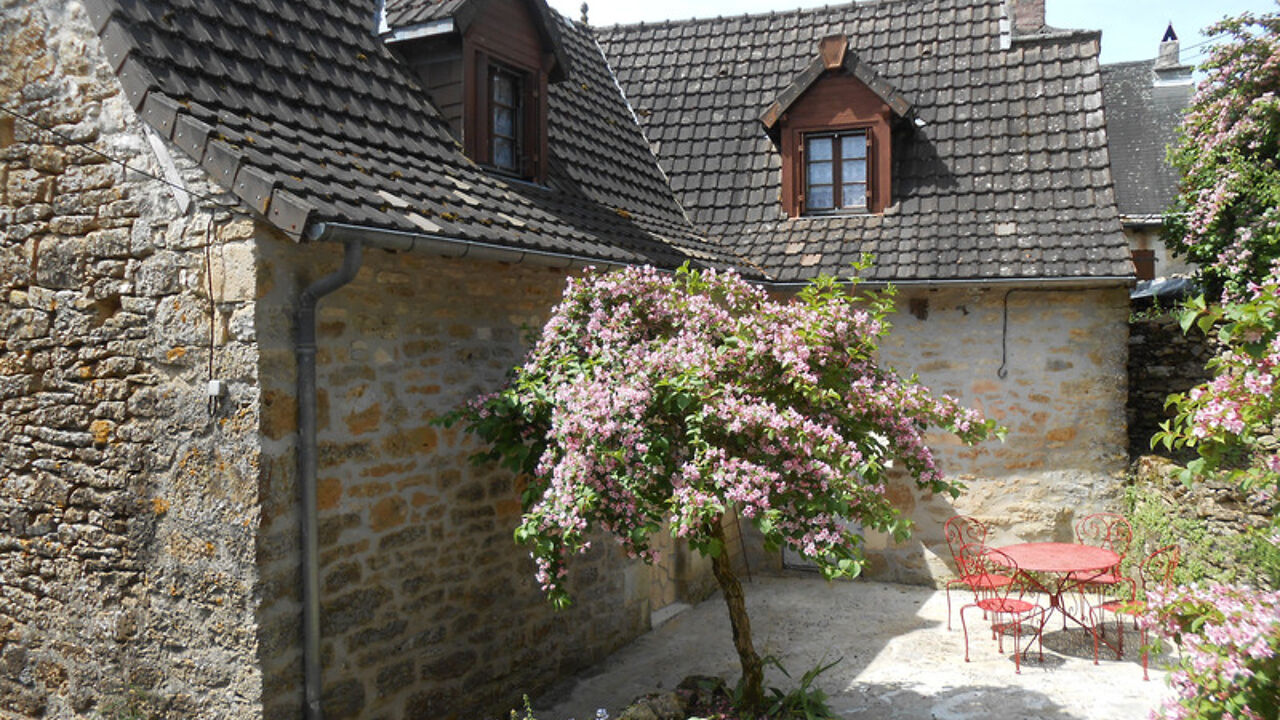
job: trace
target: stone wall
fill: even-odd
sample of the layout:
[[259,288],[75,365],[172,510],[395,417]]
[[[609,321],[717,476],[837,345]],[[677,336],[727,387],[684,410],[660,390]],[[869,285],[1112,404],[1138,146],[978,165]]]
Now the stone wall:
[[[942,533],[944,521],[956,513],[974,516],[991,525],[993,543],[1070,538],[1073,519],[1098,510],[1122,510],[1122,485],[1126,468],[1125,417],[1128,297],[1125,288],[1043,290],[992,288],[901,293],[890,336],[881,348],[884,360],[905,374],[914,372],[935,392],[951,394],[1010,428],[1005,442],[993,440],[969,449],[952,436],[937,434],[930,439],[943,473],[963,480],[969,487],[957,500],[920,493],[905,477],[889,486],[897,504],[917,524],[913,539],[900,545],[878,535],[869,536],[870,577],[928,584],[951,575],[951,560]],[[1002,331],[1004,302],[1008,304],[1007,332]],[[999,376],[1003,361],[1007,376]]]
[[[318,327],[322,622],[326,715],[333,718],[377,717],[458,718],[503,717],[525,692],[534,695],[558,678],[599,659],[648,627],[648,567],[623,561],[614,543],[603,539],[572,563],[575,605],[565,612],[554,612],[534,582],[532,560],[511,538],[519,513],[519,483],[507,472],[467,461],[478,445],[463,432],[432,427],[430,420],[479,393],[496,389],[525,352],[522,326],[539,326],[563,289],[564,271],[370,250],[354,283],[321,300]],[[300,246],[275,241],[264,244],[259,281],[265,292],[256,317],[262,336],[263,431],[268,459],[264,464],[263,530],[258,559],[263,571],[262,644],[269,717],[297,717],[300,679],[294,382],[291,318],[298,291],[341,264],[340,245]]]
[[[59,718],[106,716],[113,711],[138,710],[138,716],[259,718],[261,687],[255,631],[258,425],[257,358],[253,326],[253,222],[222,205],[227,201],[188,167],[180,173],[195,196],[189,213],[180,215],[172,188],[145,175],[162,172],[134,114],[124,102],[78,3],[60,0],[0,3],[0,94],[6,105],[56,133],[39,131],[23,119],[0,115],[0,695],[0,715]],[[230,385],[228,395],[212,410],[205,400],[210,374]],[[125,160],[135,171],[105,159]]]
[[1212,378],[1205,366],[1216,351],[1210,338],[1194,329],[1188,334],[1183,333],[1176,317],[1166,316],[1133,321],[1130,330],[1128,374],[1130,386],[1127,409],[1130,458],[1146,455],[1155,455],[1186,461],[1195,457],[1195,450],[1170,451],[1162,447],[1152,448],[1150,442],[1161,423],[1172,416],[1164,407],[1165,399],[1172,393],[1185,391]]

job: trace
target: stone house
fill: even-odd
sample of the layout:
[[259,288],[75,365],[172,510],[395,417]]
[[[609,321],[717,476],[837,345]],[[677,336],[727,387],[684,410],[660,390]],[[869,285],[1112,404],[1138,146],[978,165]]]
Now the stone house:
[[941,520],[959,510],[993,521],[1002,535],[1036,539],[1065,533],[1073,514],[1114,503],[1124,465],[1125,318],[1132,272],[1114,198],[1101,105],[1096,33],[1048,29],[1034,0],[896,0],[791,13],[594,31],[555,15],[541,0],[351,1],[14,0],[0,8],[0,326],[0,713],[65,719],[134,706],[169,717],[489,717],[642,633],[660,604],[703,596],[709,580],[686,555],[654,571],[603,546],[576,567],[574,609],[557,615],[542,599],[509,532],[520,509],[515,477],[466,462],[474,444],[429,422],[474,393],[495,387],[523,352],[522,329],[545,318],[568,274],[588,264],[734,267],[783,294],[819,272],[843,273],[865,251],[878,257],[866,281],[900,288],[902,309],[885,358],[1008,423],[1008,442],[969,450],[938,439],[940,460],[972,488],[954,506],[898,483],[891,491],[921,530],[909,545],[869,537],[876,576],[927,583],[947,570],[939,558]]
[[1176,192],[1178,175],[1166,160],[1166,150],[1176,139],[1178,127],[1195,91],[1191,66],[1181,63],[1178,38],[1170,23],[1159,45],[1157,58],[1150,60],[1102,65],[1102,87],[1116,199],[1124,231],[1132,250],[1138,280],[1152,280],[1176,275],[1189,276],[1192,269],[1185,259],[1173,257],[1161,239],[1162,215],[1171,203]]
[[896,285],[900,311],[884,355],[893,365],[1000,418],[1011,430],[1005,443],[967,450],[937,438],[941,466],[973,480],[955,504],[914,493],[906,483],[892,489],[918,526],[914,542],[899,546],[882,537],[867,537],[875,576],[922,583],[946,572],[942,523],[958,510],[991,521],[998,536],[1070,538],[1072,517],[1115,502],[1125,464],[1124,419],[1128,291],[1134,275],[1116,207],[1097,59],[1100,33],[1046,27],[1043,2],[993,2],[874,2],[781,13],[605,28],[597,32],[600,43],[678,199],[700,230],[746,256],[781,291],[821,272],[843,274],[862,253],[874,254],[875,264],[864,276],[870,286]]

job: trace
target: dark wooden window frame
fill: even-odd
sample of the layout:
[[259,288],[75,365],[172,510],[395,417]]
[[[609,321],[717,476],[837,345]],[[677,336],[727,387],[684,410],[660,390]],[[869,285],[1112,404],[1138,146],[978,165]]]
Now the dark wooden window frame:
[[[791,217],[825,217],[881,214],[890,202],[891,182],[887,155],[890,151],[887,137],[889,133],[887,122],[877,120],[825,125],[791,123],[784,115],[782,135],[782,201],[784,212]],[[805,140],[807,136],[830,134],[845,134],[862,131],[867,137],[867,205],[863,208],[837,208],[833,210],[808,211],[806,202],[807,170]]]
[[[489,149],[489,165],[500,172],[510,173],[517,176],[526,176],[528,163],[525,151],[527,147],[525,109],[529,106],[525,96],[528,83],[528,74],[498,63],[490,63],[487,76],[487,93],[490,105],[487,117],[490,126],[487,141]],[[509,79],[514,87],[513,105],[502,104],[498,96],[498,80],[504,77]],[[497,126],[496,119],[500,108],[506,108],[512,112],[512,129],[510,135],[502,135]],[[506,140],[511,143],[512,159],[511,165],[502,164],[497,159],[500,140]]]
[[[802,191],[800,197],[803,215],[867,214],[870,210],[875,179],[874,174],[873,136],[869,126],[836,130],[825,129],[800,133],[798,148],[800,158],[798,170],[801,174]],[[816,208],[810,207],[811,187],[809,180],[811,162],[817,162],[810,157],[809,141],[822,138],[831,138],[832,152],[830,159],[824,162],[831,162],[831,173],[832,203],[831,207]],[[859,205],[847,206],[844,202],[844,190],[847,183],[844,179],[844,169],[847,163],[861,162],[863,170],[863,202]],[[864,155],[860,158],[844,158],[842,154],[843,138],[860,136],[864,143]]]
[[[464,145],[469,156],[479,164],[496,173],[537,183],[545,182],[545,161],[547,149],[547,130],[545,101],[548,75],[546,70],[525,67],[481,46],[471,44],[465,51],[467,71],[466,85],[473,89],[467,94],[469,107],[465,113],[464,128]],[[501,168],[494,162],[493,93],[493,79],[496,73],[505,73],[518,79],[520,88],[518,127],[519,134],[517,168]]]

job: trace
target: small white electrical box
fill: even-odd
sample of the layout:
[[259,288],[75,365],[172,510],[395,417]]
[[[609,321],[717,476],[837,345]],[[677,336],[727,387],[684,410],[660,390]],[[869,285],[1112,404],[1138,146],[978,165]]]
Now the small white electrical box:
[[207,387],[207,393],[210,398],[221,398],[225,396],[227,392],[226,383],[221,380],[209,380]]

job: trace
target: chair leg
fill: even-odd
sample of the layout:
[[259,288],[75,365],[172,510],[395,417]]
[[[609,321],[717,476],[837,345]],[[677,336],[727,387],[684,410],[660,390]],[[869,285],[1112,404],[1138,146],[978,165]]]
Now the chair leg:
[[1099,664],[1099,645],[1098,628],[1099,622],[1094,617],[1094,608],[1089,609],[1090,630],[1093,641],[1094,661],[1095,666]]
[[1148,668],[1148,653],[1149,653],[1147,645],[1148,641],[1147,632],[1145,628],[1142,631],[1142,657],[1143,679],[1145,681],[1149,681]]
[[1020,645],[1020,637],[1021,621],[1015,617],[1014,622],[1014,647],[1013,652],[1015,659],[1015,674],[1020,674],[1020,664],[1022,652]]
[[1117,612],[1116,614],[1117,655],[1117,660],[1123,659],[1124,647],[1124,632],[1123,615]]
[[967,606],[961,608],[959,612],[962,629],[964,636],[965,658],[966,663],[970,662],[967,630],[967,626],[965,619],[964,612]]
[[945,592],[947,607],[947,630],[952,631],[951,616],[951,604],[949,591],[951,586],[948,584],[945,588]]
[[1043,651],[1043,630],[1047,617],[1047,610],[1042,610],[1038,633],[1037,634],[1039,659],[1042,664],[1044,660]]

